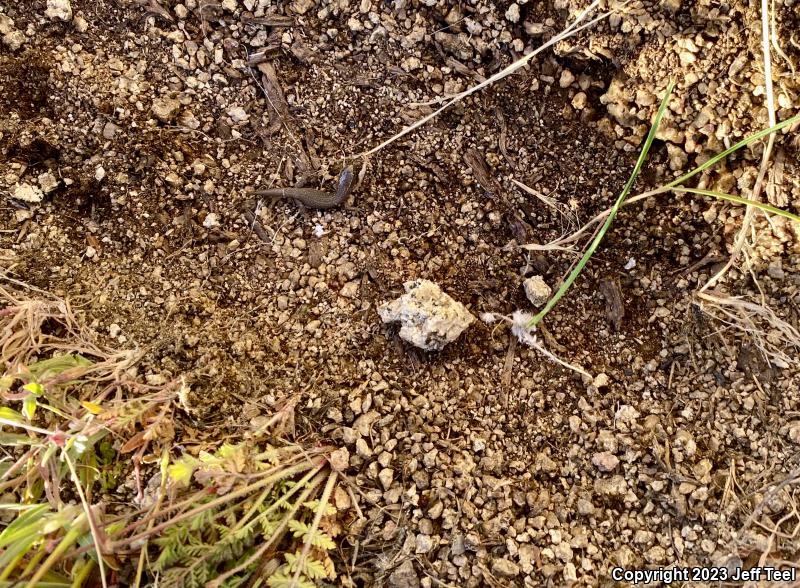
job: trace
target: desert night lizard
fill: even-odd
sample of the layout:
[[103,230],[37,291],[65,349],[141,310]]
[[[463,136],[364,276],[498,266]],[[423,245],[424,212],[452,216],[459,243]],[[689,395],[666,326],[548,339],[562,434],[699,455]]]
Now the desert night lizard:
[[326,209],[333,208],[340,205],[348,196],[353,180],[353,171],[348,167],[342,170],[338,178],[337,189],[335,193],[328,192],[315,189],[290,187],[288,188],[278,188],[248,192],[253,195],[274,198],[290,198],[298,201],[307,207],[317,209]]

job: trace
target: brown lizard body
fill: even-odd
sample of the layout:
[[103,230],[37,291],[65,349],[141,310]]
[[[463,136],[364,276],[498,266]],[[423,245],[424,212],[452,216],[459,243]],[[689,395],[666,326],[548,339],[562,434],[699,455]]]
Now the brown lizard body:
[[249,192],[254,195],[272,198],[291,198],[298,201],[307,207],[317,209],[326,209],[333,208],[342,204],[348,195],[353,181],[353,174],[351,168],[344,168],[339,176],[336,193],[332,193],[315,189],[305,188],[276,188]]

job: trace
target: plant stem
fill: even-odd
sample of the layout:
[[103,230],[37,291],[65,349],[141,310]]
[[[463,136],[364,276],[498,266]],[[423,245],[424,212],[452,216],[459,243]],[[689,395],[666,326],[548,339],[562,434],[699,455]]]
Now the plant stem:
[[543,310],[533,317],[526,325],[529,329],[534,328],[551,310],[570,288],[598,247],[616,216],[618,211],[624,203],[626,198],[639,174],[653,141],[660,122],[666,109],[669,98],[675,85],[675,81],[671,81],[667,88],[654,120],[634,168],[622,191],[612,207],[610,212],[604,224],[576,266],[553,297],[549,300]]
[[74,526],[65,535],[62,540],[28,582],[25,588],[35,588],[43,577],[67,550],[70,546],[78,540],[85,531],[86,521],[86,515],[82,514],[75,522]]
[[257,561],[262,558],[263,554],[280,538],[282,537],[285,529],[288,525],[304,502],[306,502],[312,492],[316,490],[322,482],[324,474],[320,471],[309,486],[297,500],[292,508],[284,517],[280,525],[273,533],[269,541],[266,542],[257,550],[244,562],[238,566],[224,573],[207,584],[207,588],[219,588],[230,577],[244,570]]
[[800,115],[797,115],[782,122],[753,134],[740,141],[731,147],[713,157],[696,168],[665,185],[664,188],[671,188],[683,183],[690,178],[714,165],[732,153],[754,142],[755,141],[800,121]]
[[[279,470],[279,472],[229,494],[220,497],[166,521],[150,529],[128,538],[112,542],[111,546],[112,550],[122,546],[128,545],[136,541],[156,534],[171,526],[193,517],[209,509],[215,508],[228,502],[247,495],[271,483],[315,467],[320,468],[324,466],[325,461],[321,459],[316,463],[303,463],[293,467]],[[138,526],[134,523],[133,527]]]
[[312,545],[314,536],[324,513],[327,509],[328,503],[336,481],[337,475],[335,471],[331,471],[319,502],[315,516],[308,534],[308,538],[305,543],[299,559],[296,563],[297,567],[292,580],[291,588],[294,588],[297,584],[304,564]]

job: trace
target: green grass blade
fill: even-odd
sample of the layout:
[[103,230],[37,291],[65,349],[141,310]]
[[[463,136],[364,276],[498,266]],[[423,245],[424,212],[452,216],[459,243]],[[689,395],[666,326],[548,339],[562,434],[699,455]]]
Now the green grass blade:
[[[0,549],[19,541],[23,541],[26,537],[41,534],[46,522],[44,518],[45,514],[49,509],[49,505],[43,504],[39,504],[25,511],[6,527],[0,534]],[[18,505],[8,505],[7,509],[11,510]]]
[[21,413],[9,407],[2,406],[4,407],[0,407],[0,417],[9,421],[24,422],[24,418]]
[[35,588],[42,585],[40,583],[55,564],[61,559],[68,549],[74,546],[77,540],[85,531],[88,525],[84,514],[76,522],[75,527],[69,530],[32,577],[26,584],[26,588]]
[[35,445],[39,444],[40,442],[26,435],[15,433],[2,432],[0,435],[0,446],[12,447],[16,446]]
[[37,541],[43,538],[37,534],[33,534],[11,544],[0,554],[0,580],[4,580],[8,579],[24,557]]
[[701,165],[666,185],[666,187],[674,187],[714,165],[732,153],[762,138],[797,122],[800,122],[800,115],[796,115],[780,123],[749,136],[722,152],[716,155]]
[[29,371],[34,377],[36,381],[46,380],[57,376],[70,369],[79,368],[86,368],[91,366],[94,362],[78,354],[66,354],[39,361],[27,366]]
[[536,326],[568,291],[600,244],[613,221],[619,209],[624,203],[641,170],[653,141],[660,122],[663,117],[670,96],[676,82],[670,82],[658,110],[643,147],[632,172],[622,191],[613,206],[605,222],[592,242],[576,266],[555,294],[541,311],[528,322],[527,327],[532,328]]
[[749,205],[754,207],[788,219],[800,223],[800,216],[776,207],[756,201],[725,193],[708,190],[693,188],[686,188],[681,186],[671,187],[676,192],[690,193],[708,196],[718,199],[733,202],[738,204]]

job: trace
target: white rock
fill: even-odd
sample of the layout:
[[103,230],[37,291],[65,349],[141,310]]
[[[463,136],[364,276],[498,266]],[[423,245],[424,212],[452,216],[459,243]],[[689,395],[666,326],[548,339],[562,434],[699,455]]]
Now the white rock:
[[2,39],[5,44],[13,51],[18,50],[27,40],[23,32],[18,30],[14,30],[9,33],[3,35]]
[[69,0],[47,0],[47,7],[44,15],[53,20],[59,19],[63,21],[70,21],[72,18],[72,8]]
[[355,444],[356,454],[365,459],[369,459],[373,454],[372,450],[369,446],[367,442],[364,438],[357,439]]
[[347,448],[343,447],[332,452],[329,458],[329,462],[332,468],[336,471],[343,471],[349,466],[349,452]]
[[438,285],[428,280],[421,279],[404,283],[406,293],[397,299],[379,306],[378,313],[384,323],[401,321],[400,337],[405,340],[425,350],[439,350],[459,336],[475,319],[464,306],[443,292]]
[[516,576],[520,573],[520,569],[518,565],[506,558],[493,560],[492,567],[492,572],[496,575],[505,578],[512,578]]
[[21,184],[15,185],[13,192],[13,198],[31,203],[38,203],[42,201],[44,195],[41,189],[35,186],[25,183]]
[[420,581],[416,573],[411,558],[404,560],[392,573],[389,577],[388,584],[389,588],[420,588]]
[[605,452],[599,452],[595,454],[592,459],[592,463],[602,472],[611,472],[618,466],[619,460],[616,456],[606,450]]
[[37,179],[42,191],[46,194],[54,190],[58,186],[58,181],[52,173],[48,171],[38,175]]
[[564,69],[561,74],[559,81],[560,88],[567,88],[575,81],[575,77],[573,73],[568,69]]
[[565,565],[563,572],[563,576],[565,581],[569,584],[573,583],[577,581],[577,573],[576,566],[570,562]]
[[2,35],[2,41],[13,51],[18,50],[27,40],[23,32],[18,30],[14,26],[14,20],[1,13],[0,14],[0,35]]
[[113,139],[114,135],[120,130],[120,127],[109,121],[105,125],[102,132],[103,137],[108,140]]
[[358,281],[352,281],[345,284],[340,291],[340,297],[351,299],[355,299],[358,295],[360,284]]
[[88,30],[88,23],[84,17],[79,14],[73,19],[73,23],[75,27],[78,32],[83,33]]
[[640,414],[636,409],[629,405],[621,405],[616,412],[614,421],[618,429],[619,428],[625,428],[625,426],[629,426],[635,423],[640,415]]
[[579,514],[586,516],[590,515],[594,513],[594,506],[591,501],[583,498],[577,500],[577,507]]
[[411,559],[405,559],[402,564],[395,569],[389,577],[388,584],[389,588],[419,588],[420,584],[420,581],[416,573]]
[[17,209],[14,213],[15,219],[18,224],[23,222],[33,217],[33,213],[31,210],[23,209]]
[[542,276],[537,275],[526,279],[523,283],[526,295],[532,304],[537,307],[545,304],[550,297],[552,292],[551,288],[546,284]]
[[519,22],[520,18],[520,9],[517,3],[512,3],[509,7],[505,13],[505,18],[511,22],[515,23]]
[[104,168],[102,166],[98,166],[95,171],[95,177],[98,182],[102,181],[105,177],[106,176],[106,172]]
[[691,64],[695,62],[697,58],[694,54],[688,51],[683,51],[679,53],[679,58],[682,65],[686,66]]
[[16,30],[14,26],[14,20],[4,14],[0,13],[0,34],[6,35]]
[[391,486],[393,479],[394,471],[390,468],[385,468],[378,473],[378,478],[384,490],[388,490]]
[[569,544],[565,541],[563,541],[553,547],[554,554],[561,560],[565,562],[571,561],[573,557],[573,551]]
[[800,444],[800,421],[796,421],[790,422],[787,428],[786,435],[791,441],[795,443]]
[[294,12],[301,15],[304,14],[313,8],[315,4],[313,0],[293,0],[291,7]]
[[468,18],[464,19],[464,25],[468,33],[472,35],[480,35],[483,30],[483,25],[475,20]]
[[220,223],[219,220],[219,215],[216,213],[210,212],[212,213],[207,214],[205,218],[202,223],[204,227],[210,229],[218,227]]
[[415,552],[417,554],[424,554],[430,552],[433,548],[433,543],[430,535],[418,534],[415,540],[416,545]]
[[195,160],[192,164],[192,171],[194,175],[198,176],[202,176],[205,172],[207,168],[205,164],[199,160]]
[[247,121],[249,118],[249,116],[245,110],[241,107],[234,107],[229,109],[227,113],[231,118],[234,123],[241,123]]

